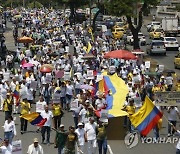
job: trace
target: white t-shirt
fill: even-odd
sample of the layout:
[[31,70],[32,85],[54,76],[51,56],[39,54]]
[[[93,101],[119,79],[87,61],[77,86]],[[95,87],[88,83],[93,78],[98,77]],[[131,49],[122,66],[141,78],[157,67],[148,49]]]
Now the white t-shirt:
[[80,122],[85,123],[83,124],[88,123],[89,119],[87,116],[87,112],[88,112],[84,107],[80,112],[79,114],[80,118]]
[[79,145],[83,146],[85,143],[85,137],[84,139],[85,132],[84,128],[81,129],[79,128],[75,130],[76,135],[77,133]]
[[172,108],[174,109],[170,109],[170,113],[168,115],[168,120],[172,121],[176,121],[177,119],[177,113],[179,113],[179,111],[177,107]]
[[96,107],[97,105],[97,110],[103,109],[102,108],[102,106],[103,108],[106,103],[105,99],[97,99],[95,102]]
[[88,141],[93,140],[97,139],[96,138],[96,130],[97,124],[94,122],[92,125],[89,121],[89,123],[85,124],[85,128],[84,128],[87,134],[87,139]]
[[6,148],[6,146],[1,146],[0,149],[0,153],[5,154],[12,154],[12,145],[9,144]]
[[41,112],[41,115],[44,119],[47,118],[47,120],[45,124],[43,125],[45,126],[49,126],[50,127],[51,126],[51,122],[53,115],[51,111],[45,112],[45,110]]
[[42,102],[38,101],[37,103],[36,101],[36,112],[41,113],[43,110],[44,112],[44,107],[48,104],[44,101]]
[[73,86],[71,85],[67,85],[66,88],[66,94],[71,95],[73,95]]

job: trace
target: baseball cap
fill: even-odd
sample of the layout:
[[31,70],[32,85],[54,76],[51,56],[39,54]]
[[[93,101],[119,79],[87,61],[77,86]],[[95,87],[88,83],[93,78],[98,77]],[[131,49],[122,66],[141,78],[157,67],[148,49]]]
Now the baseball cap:
[[78,123],[78,126],[83,126],[83,123]]
[[37,137],[36,139],[35,137],[33,141],[35,142],[33,143],[35,143],[39,142],[38,141]]
[[61,123],[60,128],[65,126],[62,124]]

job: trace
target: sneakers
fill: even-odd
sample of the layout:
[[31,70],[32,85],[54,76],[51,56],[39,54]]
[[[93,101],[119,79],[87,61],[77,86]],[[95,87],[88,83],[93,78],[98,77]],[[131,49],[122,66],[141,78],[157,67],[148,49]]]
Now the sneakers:
[[168,137],[170,137],[172,135],[168,133]]

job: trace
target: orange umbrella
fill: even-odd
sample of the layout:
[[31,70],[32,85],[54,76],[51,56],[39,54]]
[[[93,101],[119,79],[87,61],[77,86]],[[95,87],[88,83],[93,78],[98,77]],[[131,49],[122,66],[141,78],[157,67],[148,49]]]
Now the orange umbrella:
[[32,43],[34,40],[30,37],[22,36],[24,37],[19,38],[18,41],[20,43]]
[[114,50],[116,51],[111,51],[105,54],[104,58],[116,58],[128,60],[133,59],[137,59],[137,58],[132,52],[125,50]]
[[47,67],[53,69],[54,68],[52,64],[44,64],[40,67]]
[[40,72],[44,73],[48,73],[52,72],[53,69],[49,67],[43,66],[41,66],[40,71]]

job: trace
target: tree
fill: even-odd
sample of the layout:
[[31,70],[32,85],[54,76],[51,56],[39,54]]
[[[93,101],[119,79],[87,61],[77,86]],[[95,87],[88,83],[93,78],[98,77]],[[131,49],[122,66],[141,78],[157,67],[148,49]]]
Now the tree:
[[[107,10],[111,15],[118,16],[126,16],[127,22],[132,33],[134,41],[133,48],[136,49],[140,49],[139,43],[138,34],[142,26],[143,20],[143,14],[147,9],[150,5],[157,5],[159,2],[159,0],[107,0],[105,5],[106,5]],[[137,25],[133,24],[132,20],[133,18],[136,19],[138,18]],[[136,23],[135,21],[134,23]]]
[[73,23],[75,23],[76,15],[76,9],[85,5],[88,4],[89,0],[61,0],[62,2],[63,3],[67,5],[67,7],[68,5],[71,11],[70,17],[70,21],[71,25]]

